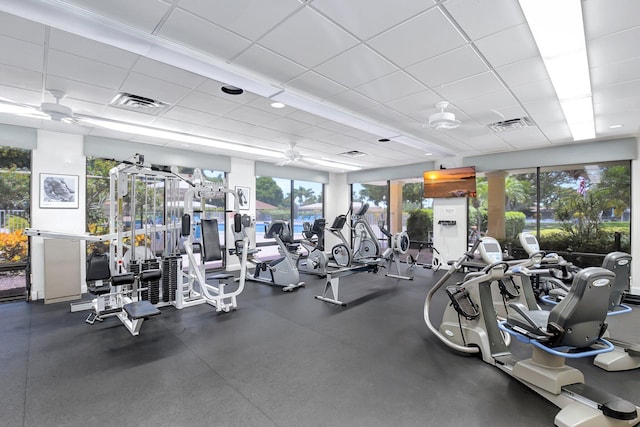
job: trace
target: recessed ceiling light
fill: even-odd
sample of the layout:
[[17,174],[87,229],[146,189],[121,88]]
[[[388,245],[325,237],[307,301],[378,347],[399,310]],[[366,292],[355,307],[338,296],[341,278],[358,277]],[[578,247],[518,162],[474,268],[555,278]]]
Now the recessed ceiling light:
[[434,154],[430,152],[429,152],[423,154],[426,156],[430,156]]
[[228,85],[227,85],[221,87],[221,91],[227,94],[232,95],[240,95],[245,91],[242,89],[234,86]]
[[287,106],[283,103],[279,102],[274,102],[270,104],[272,108],[280,109],[285,107]]
[[390,142],[390,139],[386,138],[381,138],[377,140],[379,141],[378,142],[384,143],[389,142]]
[[611,125],[610,124],[609,129],[614,129],[621,128],[625,125],[621,124],[614,124],[616,125]]

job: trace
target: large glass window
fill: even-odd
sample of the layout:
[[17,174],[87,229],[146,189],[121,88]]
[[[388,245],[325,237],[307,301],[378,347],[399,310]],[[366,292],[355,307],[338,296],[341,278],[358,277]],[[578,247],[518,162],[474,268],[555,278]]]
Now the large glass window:
[[[630,222],[631,166],[629,161],[614,162],[559,166],[510,171],[505,180],[505,237],[507,244],[517,247],[516,235],[524,230],[537,234],[542,249],[574,254],[578,265],[599,265],[602,255],[615,250],[630,251]],[[479,179],[477,204],[482,214],[486,203],[486,189]]]
[[27,274],[28,238],[24,233],[24,229],[30,226],[30,207],[31,151],[7,147],[0,147],[0,299],[6,299],[21,298],[27,296]]
[[315,219],[323,217],[324,207],[324,187],[321,183],[299,180],[292,180],[274,177],[258,176],[256,180],[256,243],[260,246],[265,246],[260,254],[261,257],[274,257],[279,255],[273,239],[265,239],[265,228],[270,221],[277,220],[283,220],[291,223],[294,239],[299,240],[302,236],[304,222],[312,223]]
[[388,239],[382,232],[379,227],[379,222],[383,221],[387,227],[389,222],[388,212],[389,190],[389,184],[386,180],[385,182],[356,183],[352,184],[352,205],[353,213],[357,213],[360,208],[365,204],[369,204],[369,208],[365,215],[365,219],[369,224],[375,236],[380,242],[382,248],[385,250],[388,245]]

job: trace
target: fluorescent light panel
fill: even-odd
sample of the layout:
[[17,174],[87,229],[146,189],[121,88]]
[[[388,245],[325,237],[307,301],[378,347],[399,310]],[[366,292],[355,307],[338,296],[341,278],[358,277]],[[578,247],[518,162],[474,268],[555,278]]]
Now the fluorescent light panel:
[[550,78],[560,102],[563,111],[574,140],[595,139],[595,129],[592,97],[581,4],[581,0],[519,0],[521,6],[539,50]]
[[126,133],[142,135],[157,138],[176,141],[203,146],[223,149],[226,150],[260,155],[272,158],[282,158],[281,152],[252,147],[236,143],[232,143],[203,137],[149,127],[119,122],[94,118],[82,118],[82,122],[101,127]]

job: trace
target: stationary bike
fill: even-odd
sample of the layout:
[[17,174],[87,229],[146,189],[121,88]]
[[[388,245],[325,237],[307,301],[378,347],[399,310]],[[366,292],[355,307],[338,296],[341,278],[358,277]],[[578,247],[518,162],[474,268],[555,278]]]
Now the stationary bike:
[[316,218],[313,224],[306,222],[303,223],[303,238],[300,242],[301,246],[307,251],[308,255],[299,257],[297,265],[299,271],[305,273],[316,274],[322,276],[326,276],[327,272],[328,257],[324,251],[324,232],[326,224],[326,219],[322,218]]
[[247,262],[255,265],[254,273],[247,273],[246,277],[248,280],[257,281],[274,286],[282,287],[283,291],[291,291],[306,284],[301,281],[294,257],[290,251],[288,245],[293,243],[292,233],[289,224],[282,220],[276,220],[265,226],[265,237],[275,239],[278,245],[281,257],[269,262],[261,261],[255,257],[257,250],[249,250],[247,253]]
[[[513,377],[560,408],[554,420],[555,425],[564,427],[621,426],[636,425],[640,420],[637,405],[585,384],[582,372],[565,364],[565,358],[587,357],[612,351],[614,346],[602,338],[607,326],[605,321],[611,282],[616,276],[603,268],[593,267],[577,272],[568,296],[550,312],[529,309],[523,304],[512,303],[506,320],[498,323],[491,289],[498,281],[507,277],[530,274],[527,268],[500,261],[487,265],[480,273],[472,273],[461,283],[444,287],[452,275],[462,270],[464,261],[472,258],[476,248],[484,242],[485,237],[475,243],[473,248],[452,264],[450,268],[429,291],[425,300],[424,319],[429,330],[446,346],[461,353],[480,354],[482,360]],[[431,323],[431,304],[434,294],[445,287],[450,303],[445,308],[441,324],[437,327]],[[512,334],[520,341],[533,344],[532,358],[521,360],[508,350]]]

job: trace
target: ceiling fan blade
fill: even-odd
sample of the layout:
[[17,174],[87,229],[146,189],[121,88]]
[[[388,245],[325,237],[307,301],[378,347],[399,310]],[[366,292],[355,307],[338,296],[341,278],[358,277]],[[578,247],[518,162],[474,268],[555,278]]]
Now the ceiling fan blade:
[[0,113],[10,114],[29,117],[40,118],[48,118],[49,116],[42,112],[36,107],[29,105],[16,102],[9,99],[0,97]]

